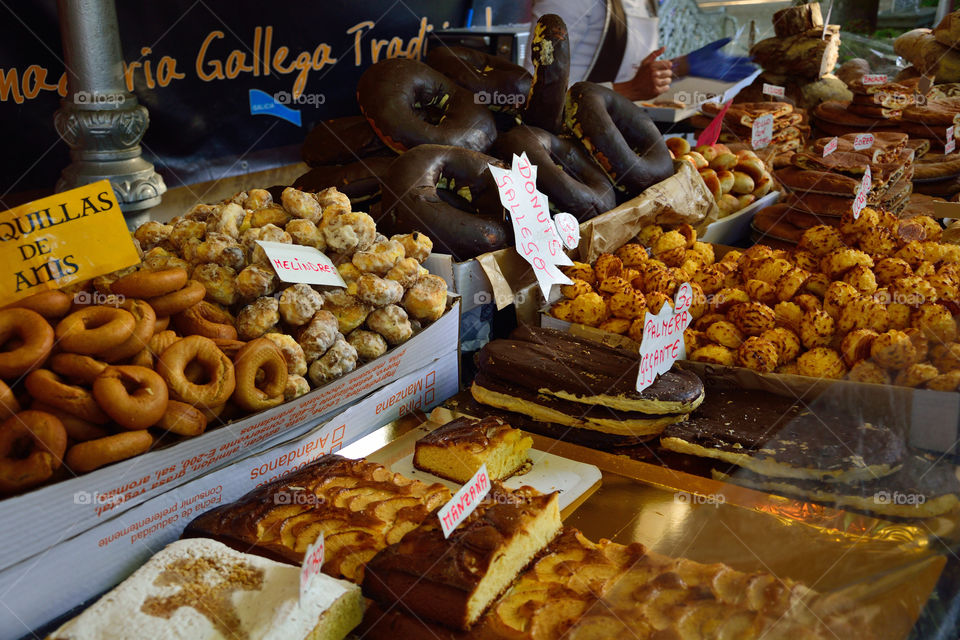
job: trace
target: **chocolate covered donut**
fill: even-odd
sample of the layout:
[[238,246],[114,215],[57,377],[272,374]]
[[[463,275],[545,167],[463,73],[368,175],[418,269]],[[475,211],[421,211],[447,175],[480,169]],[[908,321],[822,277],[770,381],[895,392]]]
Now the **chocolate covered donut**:
[[314,127],[308,134],[301,149],[301,157],[306,164],[312,167],[327,165],[341,165],[355,162],[359,159],[371,156],[383,155],[392,157],[393,153],[383,143],[363,116],[349,116],[324,121]]
[[296,189],[307,192],[318,192],[330,187],[335,187],[350,198],[351,204],[358,205],[379,196],[381,188],[380,179],[397,156],[388,157],[368,157],[348,164],[340,165],[318,166],[296,179],[292,186]]
[[627,98],[618,93],[594,83],[584,81],[574,84],[568,92],[565,116],[566,125],[595,159],[619,191],[632,196],[639,194],[648,187],[673,175],[673,166],[670,154],[659,131],[648,116]]
[[502,57],[494,56],[478,50],[465,47],[450,47],[439,45],[430,49],[425,59],[426,64],[453,80],[460,86],[473,93],[477,102],[485,105],[492,110],[516,113],[524,104],[531,85],[531,74],[521,66],[517,65]]
[[444,144],[477,151],[486,151],[496,138],[497,132],[492,114],[486,107],[476,102],[473,94],[426,64],[413,60],[397,58],[384,60],[373,65],[364,72],[358,83],[357,98],[362,112],[383,142],[394,151],[402,152],[422,144]]
[[566,25],[557,14],[545,14],[538,19],[530,46],[534,70],[533,78],[521,116],[525,124],[539,127],[553,133],[559,133],[563,122],[564,103],[569,79],[570,51]]
[[495,183],[487,165],[504,166],[498,160],[481,153],[458,147],[439,145],[420,145],[403,154],[391,165],[382,181],[382,206],[378,226],[387,234],[405,233],[420,231],[430,235],[438,252],[451,254],[458,261],[475,257],[480,254],[509,246],[512,236],[509,223],[505,220]]
[[558,137],[538,127],[521,125],[499,136],[493,147],[493,154],[506,163],[510,163],[512,156],[525,152],[532,163],[538,167],[537,181],[538,187],[548,197],[552,209],[573,214],[582,222],[614,208],[616,201],[616,192],[608,178],[586,150],[574,139],[567,137]]

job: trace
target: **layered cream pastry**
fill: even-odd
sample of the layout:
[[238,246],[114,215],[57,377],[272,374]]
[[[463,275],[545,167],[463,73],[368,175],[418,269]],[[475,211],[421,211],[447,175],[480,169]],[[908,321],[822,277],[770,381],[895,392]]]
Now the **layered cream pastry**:
[[463,418],[456,419],[434,430],[416,442],[413,463],[416,468],[455,482],[467,483],[484,463],[491,481],[501,481],[517,473],[528,461],[527,455],[533,440],[496,417],[489,417],[482,420]]
[[225,640],[341,640],[362,620],[365,604],[359,588],[351,583],[319,574],[300,601],[300,568],[232,550],[221,543],[208,539],[197,538],[174,542],[154,556],[130,577],[78,616],[65,624],[50,636],[49,640],[140,640],[144,639]]

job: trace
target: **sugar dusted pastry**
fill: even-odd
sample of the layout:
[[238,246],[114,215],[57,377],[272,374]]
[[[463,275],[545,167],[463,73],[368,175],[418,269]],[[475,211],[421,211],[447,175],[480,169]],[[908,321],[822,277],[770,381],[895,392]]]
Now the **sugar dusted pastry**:
[[312,195],[324,209],[336,205],[342,208],[347,212],[351,212],[351,204],[348,196],[341,192],[336,187],[330,187]]
[[447,286],[443,278],[430,274],[421,276],[415,285],[409,289],[403,297],[403,306],[411,317],[424,321],[434,321],[440,318],[446,309],[447,293]]
[[246,209],[255,210],[271,205],[273,201],[272,195],[265,189],[255,188],[249,190],[242,206]]
[[381,275],[385,275],[397,262],[405,257],[405,250],[403,244],[396,240],[388,240],[384,242],[378,242],[364,250],[357,251],[352,257],[351,262],[361,271]]
[[147,251],[163,243],[167,243],[173,229],[172,225],[162,223],[155,221],[148,221],[136,229],[134,236],[139,243],[143,251]]
[[242,247],[233,236],[217,232],[208,232],[197,248],[197,259],[202,262],[210,262],[237,270],[242,269],[245,263],[245,257]]
[[[259,228],[260,230],[257,240],[290,244],[292,243],[292,237],[283,229],[272,224],[268,224]],[[267,255],[259,245],[254,244],[251,256],[251,262],[267,267],[271,267],[269,259]]]
[[261,297],[241,310],[237,316],[236,327],[240,339],[248,341],[260,337],[273,330],[279,321],[278,301],[272,297]]
[[143,255],[143,268],[153,271],[163,270],[171,268],[183,268],[189,273],[194,269],[192,265],[175,254],[159,246],[151,249]]
[[412,337],[413,333],[406,311],[398,305],[388,305],[369,314],[366,321],[369,328],[383,336],[390,345],[400,344]]
[[291,237],[293,243],[300,245],[314,247],[321,251],[326,250],[326,244],[322,234],[313,221],[297,218],[289,221],[285,226],[284,229]]
[[338,319],[340,332],[346,335],[364,323],[373,308],[364,303],[354,296],[342,291],[327,291],[324,295],[324,309],[330,311]]
[[274,343],[280,350],[287,365],[287,370],[289,375],[297,375],[302,376],[307,373],[307,363],[305,354],[303,349],[297,341],[291,335],[275,332],[271,332],[262,336]]
[[421,268],[419,263],[415,258],[407,257],[399,261],[386,273],[385,278],[399,282],[405,290],[410,288],[416,284],[421,274]]
[[317,359],[327,351],[334,343],[339,335],[338,320],[330,311],[324,309],[316,312],[309,322],[299,334],[298,342],[304,353],[308,363]]
[[227,306],[235,304],[239,299],[239,294],[236,285],[236,273],[233,269],[212,263],[198,265],[193,271],[192,278],[202,284],[206,290],[208,299]]
[[406,258],[407,257],[416,259],[419,263],[423,263],[429,256],[433,248],[433,242],[429,237],[419,232],[415,232],[407,234],[393,236],[391,240],[399,241],[402,245],[404,249]]
[[174,542],[156,554],[140,569],[78,616],[62,626],[50,636],[50,640],[140,640],[146,638],[162,638],[170,640],[238,640],[340,640],[361,622],[365,606],[360,587],[319,573],[302,599],[300,595],[300,567],[239,552],[208,538],[191,538]]
[[297,283],[283,290],[279,300],[279,312],[286,323],[293,326],[300,326],[309,322],[316,312],[323,307],[323,296],[306,283]]
[[357,350],[344,339],[340,334],[333,345],[318,359],[311,364],[309,370],[309,379],[316,387],[344,375],[356,369],[358,358]]
[[282,200],[283,208],[294,216],[308,220],[316,224],[320,222],[322,218],[323,208],[314,197],[308,194],[288,186],[282,193]]
[[243,268],[236,276],[236,288],[240,297],[245,300],[250,300],[271,294],[276,290],[278,280],[274,271],[269,268],[254,264]]
[[276,205],[270,205],[266,207],[258,209],[249,214],[245,223],[252,227],[262,227],[271,224],[283,228],[294,218],[280,206]]
[[350,212],[338,216],[323,226],[322,230],[328,249],[337,253],[347,253],[364,250],[373,244],[376,234],[375,220],[367,214],[362,212]]
[[398,304],[404,296],[404,289],[399,282],[382,278],[372,273],[364,273],[357,281],[357,296],[361,301],[378,308],[391,304]]
[[388,345],[383,336],[378,333],[361,329],[356,329],[347,336],[347,341],[356,349],[359,359],[363,361],[371,361],[381,356],[388,350]]
[[208,233],[215,232],[227,235],[235,239],[239,237],[240,232],[239,230],[246,214],[243,208],[237,204],[232,203],[218,206],[214,210],[207,218],[206,225]]
[[169,235],[169,240],[176,249],[181,250],[187,242],[193,240],[198,241],[202,241],[206,233],[207,228],[204,223],[196,220],[182,219],[174,224]]
[[304,395],[310,391],[310,386],[308,380],[301,375],[288,375],[287,382],[284,392],[284,400],[288,401]]

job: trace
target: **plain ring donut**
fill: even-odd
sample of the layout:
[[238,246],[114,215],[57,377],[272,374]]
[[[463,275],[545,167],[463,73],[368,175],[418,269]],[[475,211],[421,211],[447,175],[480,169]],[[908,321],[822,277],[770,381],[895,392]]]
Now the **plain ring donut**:
[[577,82],[568,91],[565,119],[567,127],[591,154],[618,190],[632,196],[640,194],[648,187],[673,175],[673,164],[668,150],[659,131],[650,118],[626,97],[602,86],[589,82]]
[[[235,390],[235,373],[233,363],[216,345],[211,339],[197,335],[180,339],[162,352],[157,361],[157,370],[166,382],[172,398],[200,407],[210,407],[225,404]],[[192,362],[196,362],[203,368],[207,382],[203,384],[192,383],[185,375],[185,370]]]
[[49,361],[49,367],[57,374],[65,377],[71,382],[76,384],[91,385],[96,378],[108,367],[107,363],[88,356],[70,353],[59,353],[52,356]]
[[583,222],[616,207],[616,192],[606,175],[595,162],[588,152],[574,139],[556,136],[541,128],[521,125],[501,135],[493,147],[494,154],[505,162],[509,162],[514,154],[519,155],[525,151],[531,163],[538,167],[537,186],[548,198],[552,209],[569,213]]
[[124,309],[104,306],[90,306],[71,313],[57,324],[55,334],[60,346],[64,351],[89,355],[95,355],[122,344],[132,335],[137,323],[133,315]]
[[[507,221],[488,164],[503,167],[501,162],[485,154],[458,147],[438,145],[422,145],[403,154],[392,164],[383,180],[382,209],[380,224],[384,224],[384,233],[399,234],[428,230],[438,251],[451,254],[459,261],[509,246],[512,241],[512,229]],[[437,185],[455,187],[455,192]]]
[[102,410],[121,426],[129,430],[145,429],[159,422],[167,409],[168,395],[167,386],[162,377],[154,371],[145,367],[126,365],[107,367],[96,379],[93,384],[93,395]]
[[148,430],[135,430],[121,433],[97,439],[74,444],[67,453],[65,461],[68,467],[75,472],[88,472],[109,464],[137,456],[149,450],[155,440]]
[[174,268],[152,271],[141,269],[116,280],[110,287],[112,293],[130,298],[152,298],[168,294],[179,290],[186,285],[188,277],[186,270],[182,268]]
[[234,319],[229,312],[215,304],[207,301],[202,301],[173,317],[174,326],[184,335],[198,335],[213,339],[236,340],[238,336]]
[[0,311],[0,348],[16,338],[21,344],[14,349],[0,352],[0,378],[9,379],[16,379],[35,368],[42,365],[49,355],[53,347],[55,334],[53,328],[39,313],[23,308],[9,308]]
[[[258,411],[274,407],[283,402],[287,379],[287,364],[280,349],[268,338],[258,338],[247,343],[234,357],[234,365],[236,373],[236,387],[232,399],[240,408],[249,411]],[[262,381],[258,381],[262,373]]]
[[62,380],[52,371],[45,369],[38,369],[30,373],[25,380],[25,385],[30,396],[36,400],[43,402],[69,414],[74,415],[88,422],[101,425],[109,422],[109,418],[100,407],[90,392],[84,388],[68,384]]
[[375,63],[365,71],[358,82],[357,99],[362,112],[378,135],[388,147],[400,154],[421,144],[444,144],[477,151],[486,151],[498,135],[492,113],[485,106],[477,104],[472,93],[460,87],[452,80],[421,62],[402,58],[392,58]]
[[51,478],[55,470],[61,466],[67,445],[67,434],[61,422],[54,415],[34,410],[26,410],[6,419],[0,426],[0,493],[12,493],[35,486]]
[[157,424],[158,427],[172,433],[184,436],[199,436],[205,431],[208,421],[204,413],[192,405],[174,400],[169,400],[167,409],[161,419]]
[[156,321],[156,315],[154,310],[146,301],[139,299],[126,299],[120,307],[133,315],[136,321],[136,325],[132,334],[126,341],[114,347],[107,349],[100,353],[99,357],[108,362],[115,362],[133,357],[147,346],[154,333]]
[[184,287],[171,293],[147,299],[147,301],[153,308],[157,317],[167,317],[183,311],[203,301],[206,295],[206,288],[199,281],[189,280]]
[[36,312],[45,318],[50,319],[54,319],[62,317],[69,313],[73,301],[71,297],[59,290],[47,290],[22,299],[8,306],[7,308],[22,308],[31,310]]

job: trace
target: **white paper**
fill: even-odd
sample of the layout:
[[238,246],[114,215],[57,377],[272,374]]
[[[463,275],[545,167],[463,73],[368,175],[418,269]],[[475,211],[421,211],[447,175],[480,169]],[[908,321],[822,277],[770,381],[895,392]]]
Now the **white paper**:
[[578,246],[580,239],[580,234],[579,221],[572,214],[561,212],[554,215],[554,223],[557,228],[558,234],[562,242],[567,249],[574,249]]
[[867,74],[862,77],[862,84],[866,86],[886,84],[888,81],[888,76],[884,74]]
[[868,165],[852,206],[852,211],[854,219],[858,219],[861,211],[866,205],[868,195],[872,185],[872,175],[870,166]]
[[751,147],[756,150],[762,149],[770,145],[772,141],[774,119],[772,114],[765,114],[755,119],[752,126]]
[[785,89],[781,86],[764,83],[762,89],[762,93],[770,96],[783,98],[785,95]]
[[454,529],[474,511],[489,491],[491,487],[485,463],[483,464],[474,476],[455,493],[450,501],[437,512],[445,538],[448,538]]
[[674,308],[665,302],[657,315],[647,312],[644,318],[644,329],[640,349],[640,365],[636,387],[638,393],[653,384],[658,375],[665,373],[671,369],[676,360],[685,358],[685,347],[683,333],[692,320],[689,310],[692,303],[692,289],[689,283],[684,283],[678,288],[674,301]]
[[537,170],[524,153],[519,156],[514,155],[510,170],[488,165],[498,187],[501,203],[509,213],[514,233],[517,252],[531,265],[544,297],[548,297],[553,284],[571,284],[571,280],[560,271],[558,266],[569,266],[573,263],[563,250],[563,244],[549,213],[549,203],[547,197],[536,189]]
[[316,541],[307,547],[301,569],[300,580],[300,585],[299,602],[302,606],[305,601],[305,597],[317,576],[321,573],[325,552],[323,531],[321,531]]
[[290,283],[301,283],[345,287],[346,285],[332,261],[324,254],[315,248],[306,246],[266,241],[257,241],[267,255],[280,280]]
[[954,152],[956,145],[956,141],[954,135],[954,126],[952,125],[946,129],[946,138],[944,148],[944,153],[949,154]]
[[823,157],[826,157],[831,154],[837,149],[838,145],[838,137],[834,137],[833,139],[824,146],[823,153]]
[[864,134],[860,134],[856,136],[853,145],[854,149],[858,151],[868,149],[872,147],[874,143],[874,136],[868,132]]

